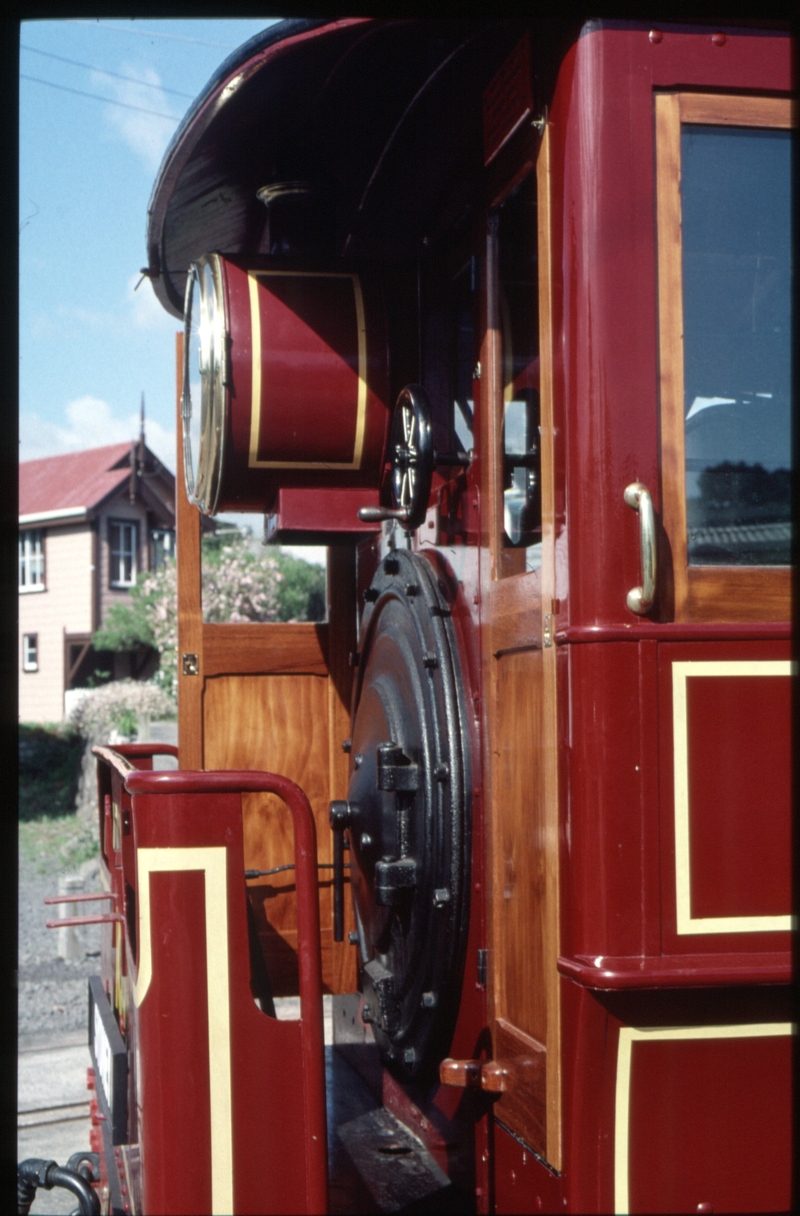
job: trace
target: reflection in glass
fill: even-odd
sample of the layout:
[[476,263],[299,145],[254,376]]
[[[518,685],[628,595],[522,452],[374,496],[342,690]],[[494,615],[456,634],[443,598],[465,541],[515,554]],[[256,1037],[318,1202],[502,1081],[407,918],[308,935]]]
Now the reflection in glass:
[[537,216],[535,177],[531,172],[501,206],[498,225],[500,304],[503,351],[503,548],[501,574],[513,574],[538,570],[541,565],[541,513],[539,407]]
[[773,565],[789,563],[791,536],[791,138],[790,131],[685,124],[681,140],[681,200],[682,204],[686,490],[689,563],[696,565]]
[[473,324],[473,293],[475,289],[475,259],[471,259],[469,263],[453,281],[454,348],[452,360],[454,375],[453,412],[453,428],[456,441],[456,449],[467,453],[473,448],[474,404],[472,396],[472,380],[475,362]]

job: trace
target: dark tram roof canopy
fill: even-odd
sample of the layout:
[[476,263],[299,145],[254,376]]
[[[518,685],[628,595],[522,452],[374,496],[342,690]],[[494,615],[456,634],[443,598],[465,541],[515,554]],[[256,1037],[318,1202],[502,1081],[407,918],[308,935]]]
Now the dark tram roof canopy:
[[[159,300],[173,314],[181,317],[187,268],[198,257],[213,250],[233,257],[273,252],[270,212],[256,194],[263,187],[282,182],[307,182],[313,198],[313,230],[325,230],[327,256],[385,259],[408,255],[432,229],[448,223],[469,204],[464,192],[480,167],[483,90],[526,28],[522,21],[422,20],[352,18],[340,20],[286,20],[269,27],[230,56],[189,110],[166,153],[149,205],[147,233],[148,268]],[[559,61],[578,30],[547,22],[537,25],[532,42],[537,107],[547,103]],[[303,195],[284,198],[283,209],[302,206]]]
[[[568,20],[437,20],[396,18],[294,19],[277,22],[239,48],[223,64],[187,112],[166,153],[152,193],[147,222],[148,271],[160,302],[175,316],[182,316],[186,272],[194,259],[213,251],[232,257],[291,251],[291,239],[275,245],[275,228],[299,226],[317,239],[316,255],[381,260],[405,257],[467,212],[481,165],[483,91],[527,28],[530,34],[535,114],[540,115],[550,101],[558,70],[570,43],[600,27],[650,28],[644,22],[584,21],[574,12]],[[284,194],[267,209],[257,192],[280,183],[302,183],[307,193]],[[671,24],[673,31],[703,28]],[[726,22],[729,33],[743,32]]]

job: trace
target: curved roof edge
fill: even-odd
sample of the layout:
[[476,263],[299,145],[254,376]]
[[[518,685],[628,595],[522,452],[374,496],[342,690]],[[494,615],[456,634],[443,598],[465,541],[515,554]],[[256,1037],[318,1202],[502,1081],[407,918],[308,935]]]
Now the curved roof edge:
[[371,21],[369,17],[288,19],[277,22],[251,38],[225,59],[196,99],[192,102],[169,144],[158,172],[148,204],[146,233],[147,273],[159,302],[171,314],[181,316],[182,312],[170,298],[161,273],[161,250],[163,225],[172,190],[192,151],[221,107],[238,89],[244,81],[285,49],[325,28],[339,28]]

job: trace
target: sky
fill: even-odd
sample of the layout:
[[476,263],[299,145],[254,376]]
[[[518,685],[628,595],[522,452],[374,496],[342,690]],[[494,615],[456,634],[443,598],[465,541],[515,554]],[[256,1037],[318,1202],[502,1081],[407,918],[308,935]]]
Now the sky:
[[232,51],[274,22],[274,18],[247,20],[88,19],[23,21],[20,34],[19,315],[20,461],[136,438],[141,395],[145,395],[147,445],[175,471],[175,336],[181,324],[161,307],[141,269],[146,263],[145,230],[148,201],[165,150],[187,108]]

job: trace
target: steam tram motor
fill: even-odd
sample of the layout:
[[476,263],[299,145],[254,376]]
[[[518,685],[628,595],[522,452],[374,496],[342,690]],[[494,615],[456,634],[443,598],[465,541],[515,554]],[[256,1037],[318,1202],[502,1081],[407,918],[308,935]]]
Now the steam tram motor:
[[[146,745],[98,752],[105,940],[101,975],[90,987],[102,1210],[113,1213],[338,1211],[619,1212],[777,1211],[791,1207],[790,788],[791,47],[776,28],[353,19],[279,22],[231,56],[190,109],[162,164],[148,215],[148,271],[160,302],[186,325],[178,344],[178,416],[186,484],[179,515],[179,772],[160,771]],[[329,546],[326,624],[204,624],[199,575],[200,513],[262,510],[270,538]],[[332,1047],[324,1049],[320,993],[331,993]],[[300,1018],[275,1018],[276,998],[298,994]]]

